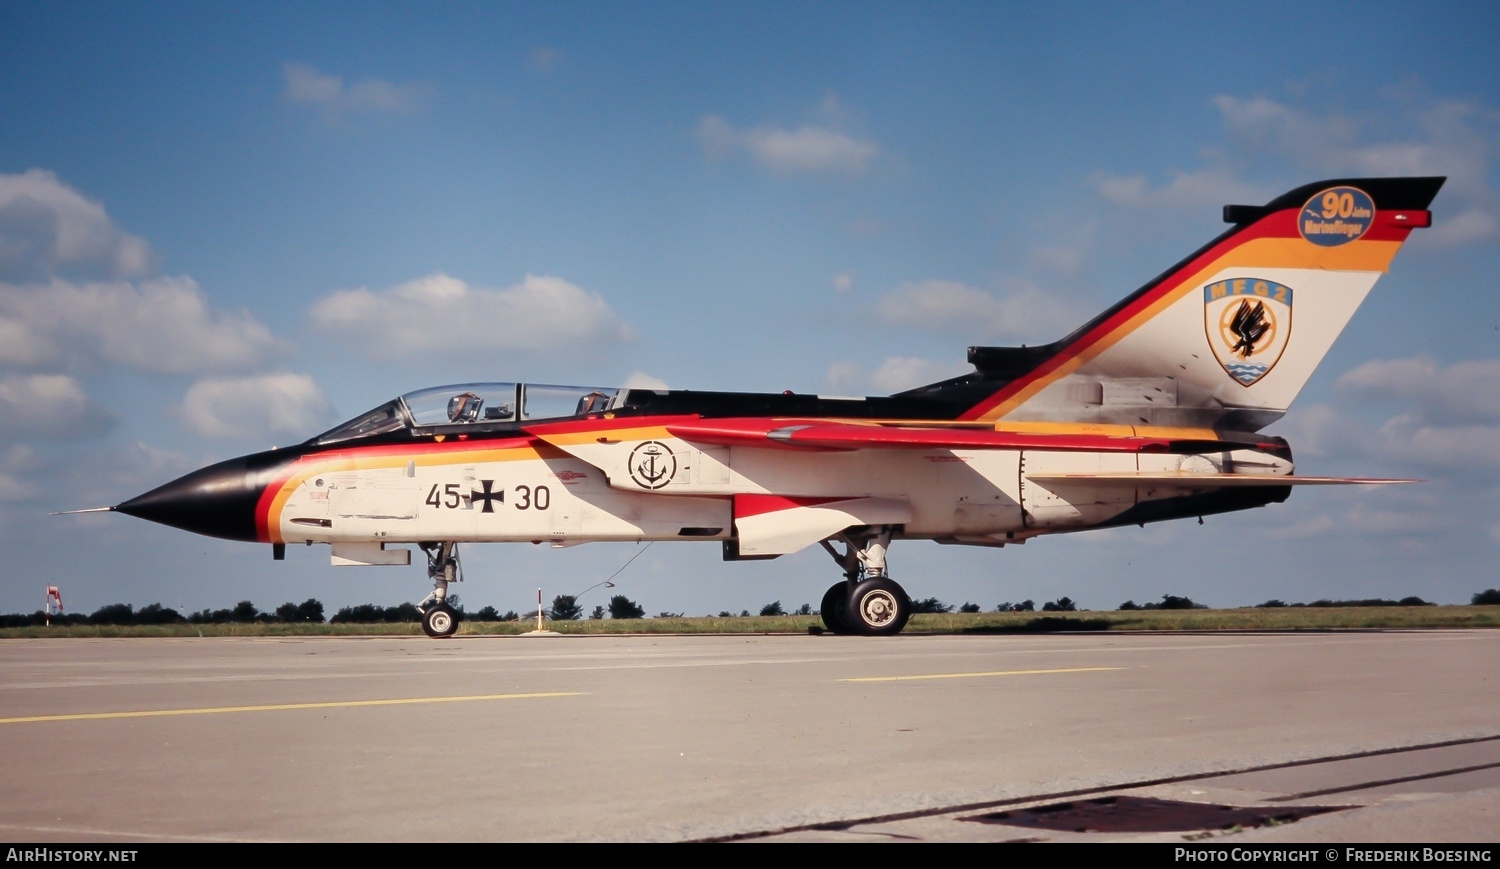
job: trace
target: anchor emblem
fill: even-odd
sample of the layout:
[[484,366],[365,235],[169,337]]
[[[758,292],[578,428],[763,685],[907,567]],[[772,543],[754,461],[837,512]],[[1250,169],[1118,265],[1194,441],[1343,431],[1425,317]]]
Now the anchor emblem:
[[659,489],[671,482],[677,472],[677,460],[671,449],[664,444],[654,441],[646,441],[637,446],[631,453],[629,467],[632,479],[643,488],[653,490]]

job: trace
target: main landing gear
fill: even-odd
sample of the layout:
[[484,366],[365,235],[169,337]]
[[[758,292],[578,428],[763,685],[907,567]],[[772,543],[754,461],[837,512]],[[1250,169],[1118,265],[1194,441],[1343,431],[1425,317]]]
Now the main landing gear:
[[431,543],[419,543],[421,549],[427,554],[429,578],[434,582],[434,589],[417,607],[422,616],[422,627],[427,636],[434,638],[447,638],[456,633],[458,626],[457,612],[446,603],[447,587],[450,582],[463,581],[456,542]]
[[894,635],[904,628],[912,612],[911,601],[901,586],[886,574],[886,554],[892,534],[888,526],[857,531],[852,529],[836,537],[845,546],[840,554],[828,540],[821,544],[844,570],[846,578],[828,589],[823,598],[820,611],[826,627],[836,633],[875,636]]

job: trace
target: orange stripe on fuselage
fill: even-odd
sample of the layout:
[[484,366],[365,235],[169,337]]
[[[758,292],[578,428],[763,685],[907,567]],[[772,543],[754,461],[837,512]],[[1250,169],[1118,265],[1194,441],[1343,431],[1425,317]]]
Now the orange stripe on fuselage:
[[320,474],[398,467],[410,462],[421,468],[482,462],[516,461],[566,457],[565,452],[527,437],[494,441],[460,441],[452,439],[440,443],[436,442],[335,449],[303,456],[290,469],[286,476],[269,484],[262,493],[256,508],[257,532],[263,541],[281,544],[280,525],[281,513],[286,501],[307,478]]
[[1201,265],[1191,264],[1176,276],[1163,281],[1156,288],[1088,333],[1031,372],[1007,384],[988,399],[960,416],[962,420],[997,421],[1052,383],[1074,371],[1119,342],[1148,321],[1225,269],[1300,268],[1342,271],[1386,271],[1403,240],[1361,240],[1338,247],[1321,249],[1299,238],[1263,237],[1239,242],[1216,256],[1210,251]]

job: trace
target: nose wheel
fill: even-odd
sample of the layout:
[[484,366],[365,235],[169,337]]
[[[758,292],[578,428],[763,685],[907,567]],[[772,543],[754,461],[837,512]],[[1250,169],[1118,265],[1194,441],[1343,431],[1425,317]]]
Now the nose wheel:
[[422,627],[427,636],[433,638],[445,638],[450,637],[457,631],[458,621],[455,611],[445,604],[434,604],[425,609],[422,616]]
[[417,606],[422,615],[422,626],[425,634],[432,638],[445,638],[453,636],[457,631],[459,620],[457,612],[445,602],[449,583],[462,580],[456,542],[420,543],[428,558],[428,574],[434,585],[433,591]]

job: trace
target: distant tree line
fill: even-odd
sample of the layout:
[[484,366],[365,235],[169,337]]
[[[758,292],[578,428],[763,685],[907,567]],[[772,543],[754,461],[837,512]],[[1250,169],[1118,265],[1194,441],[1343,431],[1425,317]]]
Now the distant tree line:
[[[1399,600],[1379,599],[1339,600],[1321,599],[1308,603],[1288,603],[1275,599],[1256,605],[1257,608],[1301,607],[1318,607],[1322,608],[1341,607],[1385,607],[1432,606],[1437,605],[1416,596],[1409,596]],[[1478,604],[1481,595],[1475,595],[1471,603]]]
[[[89,615],[78,613],[52,614],[49,622],[63,626],[265,623],[325,623],[325,607],[320,601],[310,598],[300,604],[288,602],[269,612],[261,612],[251,601],[242,601],[227,609],[205,609],[189,614],[156,602],[139,608],[123,603],[105,605]],[[371,604],[341,607],[327,622],[353,624],[418,622],[422,616],[414,604],[404,603],[389,607]],[[1310,603],[1289,603],[1273,598],[1255,606],[1261,608],[1296,607],[1401,607],[1437,605],[1415,595],[1399,599],[1317,600]],[[645,608],[623,595],[614,595],[606,605],[594,606],[589,619],[645,619]],[[1130,599],[1118,606],[1121,611],[1208,609],[1208,604],[1198,603],[1185,596],[1164,594],[1161,601],[1138,604]],[[447,600],[460,617],[480,621],[517,621],[523,617],[513,610],[502,613],[490,605],[466,614],[457,594]],[[584,611],[574,595],[558,595],[544,614],[546,619],[561,621],[582,619]],[[42,625],[49,620],[44,610],[26,614],[0,615],[0,628]],[[778,599],[760,608],[759,616],[818,615],[818,611],[804,603],[789,613]],[[956,607],[932,597],[912,601],[914,613],[952,613]],[[1065,596],[1041,605],[1042,612],[1071,612],[1080,610],[1075,601]],[[1472,596],[1470,605],[1500,605],[1500,589],[1487,589]],[[1033,612],[1038,608],[1029,598],[1018,603],[1002,602],[995,607],[995,612]],[[959,613],[980,613],[980,605],[967,602],[956,608]],[[663,611],[656,618],[681,618],[684,614]],[[725,609],[717,614],[719,618],[735,618],[735,614]],[[737,617],[750,618],[750,610],[741,610]]]
[[[301,604],[287,602],[268,614],[261,612],[249,601],[240,601],[233,609],[203,610],[188,615],[159,603],[150,604],[137,609],[130,604],[119,603],[103,606],[91,614],[63,613],[51,615],[50,622],[61,625],[109,625],[118,626],[141,625],[255,623],[324,623],[324,604],[311,598]],[[40,610],[28,615],[0,615],[0,627],[16,627],[45,624],[50,620],[45,612]]]

